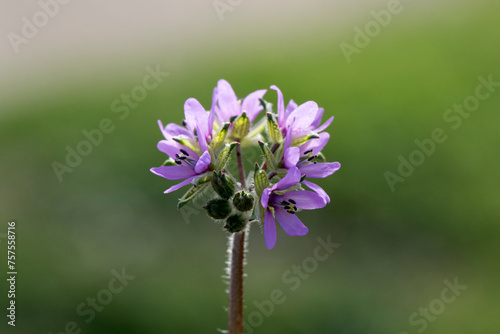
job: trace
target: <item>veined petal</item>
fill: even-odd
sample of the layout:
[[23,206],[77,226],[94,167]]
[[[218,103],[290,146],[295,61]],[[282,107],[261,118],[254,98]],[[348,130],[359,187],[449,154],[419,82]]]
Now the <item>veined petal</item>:
[[275,246],[277,238],[276,227],[274,216],[270,210],[266,210],[264,220],[264,232],[266,247],[269,249],[271,249]]
[[277,92],[278,100],[277,102],[278,122],[279,127],[281,128],[286,125],[285,124],[286,121],[285,116],[285,109],[283,95],[281,91],[277,86],[273,85],[269,87]]
[[169,193],[179,189],[191,183],[195,177],[191,177],[180,183],[171,187],[165,191],[163,192],[165,193]]
[[283,229],[288,235],[293,236],[303,236],[308,233],[308,229],[300,220],[295,214],[289,214],[286,210],[277,208],[275,211],[276,218]]
[[200,174],[204,172],[208,169],[208,167],[211,162],[211,157],[208,151],[204,151],[204,152],[198,160],[195,166],[195,167],[194,171],[198,174]]
[[286,123],[287,127],[293,123],[292,131],[295,133],[299,133],[306,132],[310,130],[318,112],[318,106],[316,102],[312,101],[309,101],[302,104],[295,109],[288,117]]
[[325,130],[326,130],[326,127],[327,129],[329,125],[333,122],[334,118],[333,116],[329,118],[325,123],[314,130],[315,132],[319,133]]
[[192,169],[188,167],[184,166],[163,166],[159,167],[149,169],[155,174],[165,178],[169,180],[173,180],[184,179],[193,176],[197,175],[195,171]]
[[267,208],[268,206],[269,198],[272,191],[270,188],[265,188],[263,192],[261,198],[261,203],[262,207]]
[[249,94],[243,101],[241,107],[241,111],[246,111],[250,122],[253,122],[260,112],[264,109],[259,100],[263,98],[263,97],[267,91],[266,89],[262,90],[259,90]]
[[311,139],[304,144],[300,146],[300,154],[302,155],[306,152],[310,150],[312,150],[313,155],[317,154],[322,151],[328,142],[330,138],[330,134],[326,132],[323,132],[319,134],[319,138],[317,138]]
[[300,170],[302,174],[304,174],[309,178],[323,178],[331,175],[337,171],[342,166],[337,161],[332,163],[313,163],[301,166]]
[[198,142],[201,152],[205,152],[207,149],[207,143],[205,130],[199,125],[198,125],[196,129],[197,129],[197,134]]
[[188,129],[193,133],[195,129],[199,126],[205,135],[208,133],[208,116],[206,111],[204,107],[200,103],[200,102],[193,98],[189,98],[185,103],[184,108],[186,121]]
[[240,108],[237,97],[234,91],[229,83],[225,80],[222,79],[218,81],[217,90],[218,88],[218,99],[220,111],[224,118],[220,121],[227,122],[231,117],[240,115]]
[[303,179],[302,184],[306,186],[310,189],[317,193],[320,197],[322,197],[325,202],[326,203],[330,203],[330,198],[326,192],[319,186],[314,183],[311,182]]
[[284,168],[288,169],[296,166],[299,160],[300,156],[300,149],[297,147],[290,147],[285,151],[284,156]]
[[166,125],[165,129],[165,133],[168,134],[168,138],[165,139],[171,140],[173,137],[180,136],[184,136],[189,137],[193,135],[186,128],[174,123],[170,123]]
[[323,198],[316,193],[311,191],[290,191],[282,195],[282,198],[287,201],[290,199],[295,200],[297,209],[303,209],[308,210],[317,209],[325,207],[326,203]]
[[289,188],[299,183],[302,175],[298,168],[296,167],[292,167],[283,178],[274,185],[272,186],[271,191],[278,190],[284,190]]

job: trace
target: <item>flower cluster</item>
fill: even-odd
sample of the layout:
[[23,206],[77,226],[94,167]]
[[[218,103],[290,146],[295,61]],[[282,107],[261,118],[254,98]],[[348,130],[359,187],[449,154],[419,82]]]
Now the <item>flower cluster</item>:
[[[188,185],[192,186],[178,202],[179,209],[209,189],[218,194],[204,206],[209,216],[217,220],[225,220],[225,228],[230,232],[239,232],[245,229],[249,222],[260,221],[263,226],[266,246],[270,249],[274,247],[277,239],[276,220],[287,234],[294,236],[302,236],[308,233],[308,229],[296,215],[299,211],[321,208],[331,201],[325,191],[310,179],[323,178],[331,175],[341,167],[338,162],[328,163],[321,152],[331,136],[325,131],[333,120],[333,116],[322,124],[324,110],[311,100],[298,106],[292,99],[285,108],[283,93],[274,85],[269,87],[277,93],[277,112],[273,113],[273,105],[263,99],[268,90],[258,90],[241,99],[237,97],[230,84],[224,80],[220,80],[213,92],[212,104],[209,112],[194,98],[188,99],[184,106],[185,118],[181,125],[172,123],[165,126],[159,121],[160,130],[165,138],[158,143],[157,148],[168,156],[162,166],[150,169],[153,173],[170,180],[184,180],[164,191],[168,193]],[[230,173],[228,164],[232,151],[249,146],[258,146],[264,155],[261,164],[255,163],[254,171],[244,180],[237,181]],[[239,160],[240,171],[244,168]],[[267,115],[259,117],[264,110]]]

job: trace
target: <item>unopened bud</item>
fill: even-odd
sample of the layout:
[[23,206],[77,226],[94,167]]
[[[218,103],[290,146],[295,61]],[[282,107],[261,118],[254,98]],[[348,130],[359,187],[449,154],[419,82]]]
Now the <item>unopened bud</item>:
[[233,204],[238,211],[245,212],[251,210],[253,207],[254,199],[252,195],[245,192],[245,191],[241,191],[237,193],[236,193],[233,199]]
[[226,223],[224,227],[226,229],[230,232],[232,233],[239,232],[245,229],[247,223],[247,219],[241,214],[235,214],[230,216],[227,218]]
[[209,216],[215,219],[224,219],[228,217],[232,211],[232,209],[229,201],[225,199],[213,199],[208,202],[206,206],[202,207],[207,211],[208,216]]
[[232,197],[234,193],[234,190],[235,186],[233,180],[222,172],[220,171],[218,172],[214,172],[213,177],[211,181],[212,186],[215,192],[220,195],[223,199],[228,199]]

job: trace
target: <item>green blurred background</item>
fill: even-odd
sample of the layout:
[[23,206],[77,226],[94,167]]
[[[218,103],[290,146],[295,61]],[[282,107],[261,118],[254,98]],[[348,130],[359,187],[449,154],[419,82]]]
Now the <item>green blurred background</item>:
[[[164,157],[155,147],[161,136],[155,121],[181,122],[184,100],[193,96],[209,109],[212,90],[219,78],[227,78],[239,96],[277,84],[289,100],[318,102],[335,121],[328,131],[333,135],[325,152],[328,160],[342,162],[342,169],[330,178],[318,182],[330,195],[333,202],[324,209],[299,215],[310,229],[308,236],[292,239],[279,228],[277,247],[267,251],[259,226],[251,227],[245,281],[246,321],[260,325],[246,333],[497,333],[500,329],[499,255],[498,226],[500,216],[498,135],[500,90],[493,93],[455,130],[443,120],[444,111],[474,94],[480,76],[500,81],[499,4],[493,1],[402,1],[402,11],[348,62],[339,47],[342,42],[354,44],[355,27],[362,28],[373,19],[371,12],[387,8],[388,1],[298,1],[240,2],[219,17],[212,1],[174,2],[70,2],[16,55],[5,37],[2,44],[1,111],[0,266],[6,277],[6,234],[8,220],[17,221],[17,327],[6,325],[7,285],[1,280],[1,333],[61,333],[72,320],[83,333],[213,333],[226,328],[226,286],[223,281],[227,234],[194,206],[178,212],[175,201],[183,192],[164,195],[163,191],[174,183],[151,174],[148,168],[162,164]],[[67,145],[73,148],[84,138],[82,131],[95,129],[103,118],[109,118],[116,128],[59,183],[51,164],[65,161]],[[383,173],[397,173],[400,155],[407,159],[417,147],[413,141],[429,138],[434,129],[443,128],[448,138],[392,192]],[[110,109],[113,101],[142,83],[147,66],[158,66],[170,75],[123,119]],[[295,292],[281,276],[313,254],[319,237],[328,238],[341,246],[302,280]],[[121,271],[136,277],[88,322],[76,309],[89,298],[104,297],[114,270]],[[29,4],[5,4],[8,16],[2,25],[2,35],[22,29],[21,17],[32,15],[39,6],[35,1]],[[260,321],[255,304],[268,299],[275,288],[283,291],[286,300]],[[450,304],[439,303],[447,279],[468,287]],[[418,312],[432,306],[428,320]],[[273,91],[265,97],[275,102]]]

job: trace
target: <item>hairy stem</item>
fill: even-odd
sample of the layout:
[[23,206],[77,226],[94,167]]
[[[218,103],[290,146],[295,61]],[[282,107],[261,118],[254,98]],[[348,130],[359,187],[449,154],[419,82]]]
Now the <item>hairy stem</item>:
[[[228,330],[229,334],[243,334],[243,287],[245,244],[245,230],[238,233],[234,233],[232,237],[232,245],[230,244],[231,249],[230,274],[229,300],[228,319]],[[241,149],[240,145],[236,145],[236,152],[240,181],[242,188],[246,188],[245,173],[241,153]]]

